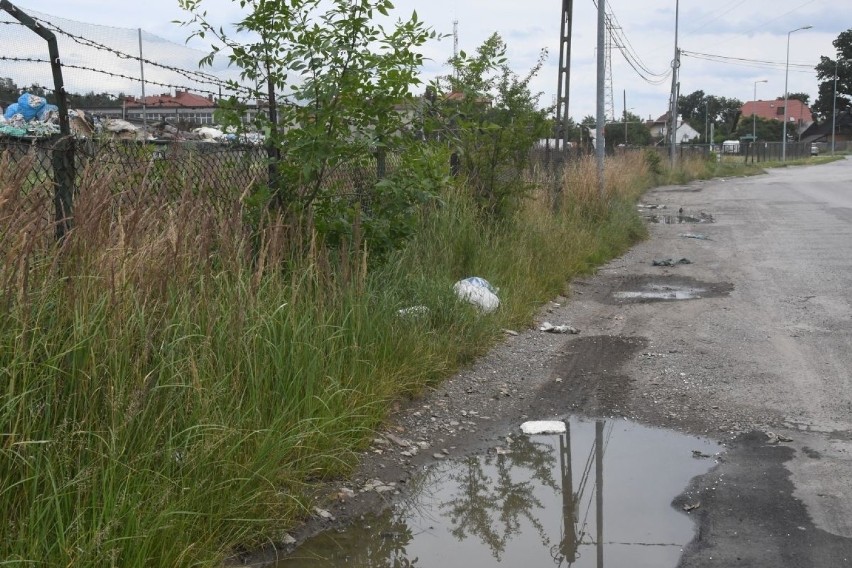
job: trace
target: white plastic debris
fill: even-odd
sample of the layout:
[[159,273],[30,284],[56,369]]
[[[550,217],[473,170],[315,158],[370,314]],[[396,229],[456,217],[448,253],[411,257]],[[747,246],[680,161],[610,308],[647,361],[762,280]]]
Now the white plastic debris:
[[525,434],[529,435],[546,434],[558,434],[565,433],[567,430],[565,423],[561,421],[526,421],[521,426],[521,431]]
[[580,330],[569,325],[554,325],[548,322],[543,322],[539,329],[540,331],[552,333],[563,334],[579,334]]
[[135,133],[139,130],[136,126],[129,122],[121,119],[108,119],[103,122],[103,128],[112,133],[131,132]]
[[489,283],[484,279],[477,277],[471,277],[459,281],[454,284],[453,288],[458,298],[468,302],[476,306],[484,313],[492,313],[499,307],[500,303],[499,299],[496,294],[497,290]]
[[224,134],[221,130],[211,127],[201,127],[193,129],[193,133],[197,134],[202,141],[217,141],[223,138]]
[[430,311],[428,307],[421,305],[413,306],[407,308],[399,309],[397,314],[401,317],[410,318],[415,318],[424,316],[428,315]]

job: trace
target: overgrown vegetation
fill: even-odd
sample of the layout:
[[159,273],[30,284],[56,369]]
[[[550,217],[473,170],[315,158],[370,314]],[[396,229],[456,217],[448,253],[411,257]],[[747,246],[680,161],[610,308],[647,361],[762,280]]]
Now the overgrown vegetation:
[[[502,41],[495,36],[478,55],[455,62],[472,93],[498,92],[493,105],[481,110],[472,95],[452,110],[434,108],[434,115],[455,117],[451,136],[423,137],[414,145],[383,113],[411,78],[395,75],[420,60],[409,49],[429,33],[413,18],[387,35],[370,24],[371,11],[388,10],[389,2],[329,2],[321,13],[319,1],[295,0],[289,3],[252,1],[257,19],[243,22],[263,40],[238,52],[250,77],[284,87],[288,71],[305,72],[302,90],[315,106],[286,111],[303,132],[269,130],[276,154],[273,175],[288,183],[255,194],[236,187],[231,200],[212,207],[204,187],[189,188],[182,196],[157,192],[146,176],[132,189],[107,162],[90,161],[82,172],[72,231],[59,246],[41,213],[50,207],[51,194],[27,188],[27,161],[4,154],[0,165],[0,389],[0,558],[3,562],[79,566],[215,566],[227,555],[272,541],[311,509],[315,482],[347,474],[393,402],[413,396],[493,345],[503,328],[526,326],[541,303],[564,291],[566,282],[620,253],[646,233],[633,205],[643,190],[654,183],[712,175],[719,165],[690,159],[674,174],[650,154],[630,152],[608,160],[605,196],[599,194],[592,158],[571,161],[557,175],[560,192],[552,193],[553,173],[528,164],[525,153],[538,131],[540,115],[525,78],[517,79],[501,61]],[[401,152],[405,167],[368,188],[368,202],[345,200],[339,193],[313,191],[314,183],[342,160],[364,159],[378,144]],[[486,317],[453,296],[452,282],[469,275],[483,276],[501,289],[501,310]],[[459,148],[468,164],[459,178],[448,176],[448,156]],[[425,315],[405,318],[398,310],[425,305]],[[373,42],[390,48],[383,58],[368,51]]]
[[[323,246],[313,226],[293,234],[276,214],[266,216],[255,235],[238,199],[222,214],[190,192],[178,201],[144,192],[144,203],[113,191],[114,171],[88,169],[77,206],[74,232],[58,249],[30,196],[25,200],[11,164],[1,169],[0,234],[2,238],[0,344],[2,455],[0,462],[0,513],[4,519],[0,556],[7,561],[41,561],[64,565],[211,565],[236,548],[260,545],[309,510],[310,481],[345,474],[394,399],[413,395],[490,346],[505,326],[523,326],[540,303],[563,290],[566,280],[621,252],[644,233],[631,205],[648,178],[641,157],[613,166],[607,201],[597,199],[593,163],[578,162],[565,172],[564,204],[554,216],[546,191],[533,192],[512,223],[494,224],[482,217],[479,205],[465,186],[443,185],[440,203],[420,209],[411,240],[370,271],[360,242],[332,249]],[[484,318],[452,296],[452,282],[476,273],[500,286],[504,308]],[[416,304],[429,307],[427,318],[404,319],[396,311]]]

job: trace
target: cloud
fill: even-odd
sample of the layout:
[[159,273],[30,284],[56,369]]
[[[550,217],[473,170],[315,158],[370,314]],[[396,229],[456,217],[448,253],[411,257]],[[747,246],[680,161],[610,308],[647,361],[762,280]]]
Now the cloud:
[[[684,50],[779,62],[785,61],[787,32],[803,25],[813,25],[813,29],[794,33],[791,38],[790,63],[817,64],[820,55],[834,56],[832,42],[849,24],[834,3],[818,0],[802,5],[804,0],[722,0],[716,3],[680,2],[679,44]],[[396,0],[396,17],[406,18],[416,9],[420,19],[444,34],[452,34],[454,20],[458,20],[460,48],[471,52],[496,30],[507,41],[511,65],[522,75],[534,64],[541,48],[549,49],[547,63],[531,86],[534,91],[543,91],[542,103],[550,105],[557,88],[559,48],[560,4],[559,0],[429,0]],[[143,2],[110,2],[106,10],[103,0],[72,0],[42,4],[37,7],[72,21],[106,25],[105,29],[82,23],[88,32],[133,52],[137,26],[172,43],[162,42],[146,34],[145,50],[162,63],[193,69],[209,47],[198,37],[184,45],[191,28],[181,28],[170,21],[188,19],[175,0],[147,0]],[[653,72],[664,73],[669,69],[674,49],[674,2],[670,0],[609,0],[609,5],[632,49]],[[774,97],[784,93],[784,68],[715,63],[684,56],[681,69],[681,94],[700,89],[713,95],[751,100],[754,79],[769,79],[769,84],[759,85],[758,96]],[[592,2],[574,2],[570,114],[576,118],[596,112],[596,12]],[[641,116],[660,116],[668,105],[670,82],[654,86],[643,81],[624,60],[616,47],[612,54],[612,97],[616,114],[620,114],[625,90],[628,107]],[[139,89],[139,82],[123,82],[113,77],[69,70],[69,83],[86,90],[109,88]],[[452,55],[453,43],[450,38],[425,45],[424,54],[431,60],[422,68],[425,81],[448,70],[443,64]],[[203,0],[202,5],[214,23],[226,26],[240,19],[239,1]],[[43,83],[49,82],[49,69],[0,60],[0,76],[23,75]],[[817,94],[817,83],[813,72],[790,68],[789,90]],[[65,61],[86,61],[96,69],[116,65],[101,54],[91,55],[71,45],[63,55]],[[0,31],[0,53],[9,54],[33,50],[33,40],[8,42],[5,26]],[[183,80],[159,70],[146,68],[146,79],[182,84]],[[236,76],[223,59],[213,69],[218,75]],[[120,68],[136,76],[132,61],[122,61]]]

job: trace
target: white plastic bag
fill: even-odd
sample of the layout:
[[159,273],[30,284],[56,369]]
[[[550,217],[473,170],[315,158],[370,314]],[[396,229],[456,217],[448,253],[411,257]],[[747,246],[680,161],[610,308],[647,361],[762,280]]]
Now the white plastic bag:
[[496,289],[491,286],[486,280],[478,277],[471,277],[459,281],[454,284],[454,290],[458,298],[468,302],[476,306],[484,313],[492,313],[499,307],[500,303],[499,299],[496,294]]

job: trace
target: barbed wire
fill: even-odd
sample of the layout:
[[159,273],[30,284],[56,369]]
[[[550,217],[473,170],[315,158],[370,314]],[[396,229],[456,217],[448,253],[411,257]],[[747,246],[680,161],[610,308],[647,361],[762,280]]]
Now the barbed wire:
[[[141,78],[120,73],[116,73],[86,66],[66,63],[61,63],[61,67],[98,73],[112,77],[139,82],[143,82]],[[200,93],[217,96],[221,96],[221,92],[206,90],[202,88],[189,87],[185,85],[180,85],[149,80],[145,79],[144,83],[171,89],[185,90]],[[25,58],[4,56],[0,56],[0,61],[4,61],[30,63],[40,63],[51,64],[50,60],[30,57]],[[239,89],[235,89],[231,86],[227,86],[229,91],[234,91],[243,90],[249,94],[254,94],[251,90],[245,87],[239,87]]]
[[34,19],[41,23],[46,27],[54,31],[71,39],[77,43],[95,49],[111,53],[120,59],[126,59],[144,63],[148,65],[177,73],[193,81],[204,84],[209,84],[220,87],[225,86],[227,82],[214,75],[198,71],[189,70],[152,61],[146,58],[126,53],[82,36],[71,33],[48,21],[40,18],[34,17]]

